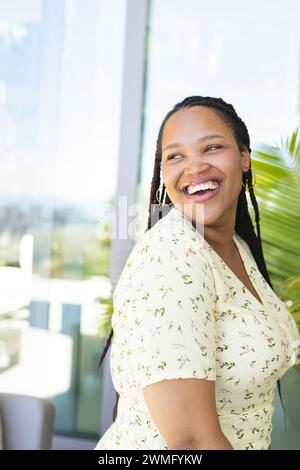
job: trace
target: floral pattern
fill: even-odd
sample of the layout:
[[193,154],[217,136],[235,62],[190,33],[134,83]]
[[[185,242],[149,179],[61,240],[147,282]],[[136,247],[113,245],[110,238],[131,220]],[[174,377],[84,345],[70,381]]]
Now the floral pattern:
[[246,242],[235,232],[233,237],[248,275],[262,303],[249,291],[181,211],[175,205],[166,215],[144,234],[131,251],[113,294],[114,308],[112,323],[114,331],[110,355],[110,364],[113,383],[120,396],[117,417],[98,442],[96,450],[129,449],[167,449],[167,443],[157,427],[145,402],[142,390],[146,385],[168,379],[198,378],[216,381],[216,405],[222,430],[235,449],[267,449],[270,444],[274,406],[274,392],[277,380],[295,363],[299,337],[295,322],[283,303],[272,290],[261,274]]

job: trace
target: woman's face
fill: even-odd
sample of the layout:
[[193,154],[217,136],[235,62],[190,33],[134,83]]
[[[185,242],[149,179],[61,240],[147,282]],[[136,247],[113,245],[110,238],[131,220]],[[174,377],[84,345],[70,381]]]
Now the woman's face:
[[[250,164],[250,156],[248,150],[240,151],[231,129],[219,116],[216,112],[211,109],[202,106],[195,106],[190,108],[182,109],[171,116],[165,124],[162,139],[162,173],[167,192],[174,205],[179,206],[195,220],[202,224],[214,227],[230,224],[234,227],[238,197],[242,187],[242,173],[248,171]],[[205,186],[198,186],[207,182]],[[199,213],[203,218],[199,220]],[[192,194],[196,190],[200,191]]]

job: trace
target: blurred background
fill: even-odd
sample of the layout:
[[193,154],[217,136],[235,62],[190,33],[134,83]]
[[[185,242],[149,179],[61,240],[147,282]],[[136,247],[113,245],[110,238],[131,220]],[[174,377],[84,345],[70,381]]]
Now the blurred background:
[[[108,359],[98,372],[97,363],[105,341],[99,335],[99,317],[109,297],[135,240],[111,236],[120,207],[120,196],[126,195],[128,205],[138,202],[146,207],[135,230],[137,238],[146,228],[147,210],[157,134],[163,117],[175,103],[192,94],[221,97],[232,104],[245,122],[250,133],[253,164],[257,177],[256,192],[260,205],[263,242],[271,277],[277,292],[300,324],[300,256],[299,251],[300,209],[300,147],[298,133],[300,106],[300,4],[295,0],[253,0],[249,2],[212,0],[0,0],[0,392],[27,395],[51,399],[56,409],[53,449],[93,449],[101,433],[110,425],[115,396],[110,377]],[[282,382],[286,424],[277,396],[271,447],[281,449],[300,449],[300,375],[297,366],[286,374]]]

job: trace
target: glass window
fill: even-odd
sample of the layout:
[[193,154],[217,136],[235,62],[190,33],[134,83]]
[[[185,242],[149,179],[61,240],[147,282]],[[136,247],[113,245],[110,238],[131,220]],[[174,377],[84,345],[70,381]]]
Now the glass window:
[[83,2],[79,0],[27,0],[1,0],[0,8],[0,178],[0,390],[52,398],[56,406],[56,432],[94,436],[99,434],[102,385],[102,371],[97,375],[97,364],[102,347],[98,334],[100,308],[96,298],[110,294],[109,276],[111,249],[110,238],[101,236],[103,224],[111,224],[109,206],[113,201],[116,182],[124,34],[126,2],[98,0]]

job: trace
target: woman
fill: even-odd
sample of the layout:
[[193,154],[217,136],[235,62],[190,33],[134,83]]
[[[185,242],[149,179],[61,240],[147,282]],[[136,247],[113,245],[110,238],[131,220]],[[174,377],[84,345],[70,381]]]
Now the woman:
[[[276,381],[294,364],[299,335],[295,322],[273,290],[267,271],[262,250],[257,202],[253,190],[249,135],[246,127],[231,105],[219,98],[192,96],[177,104],[165,117],[159,132],[151,191],[148,230],[136,244],[128,258],[114,292],[114,312],[112,318],[112,330],[101,358],[101,364],[112,338],[111,371],[118,398],[114,412],[114,421],[98,443],[96,449],[269,449]],[[159,202],[164,201],[171,206],[170,211],[153,225],[153,208],[159,191]],[[255,213],[256,235],[248,210],[245,191],[247,186]]]

